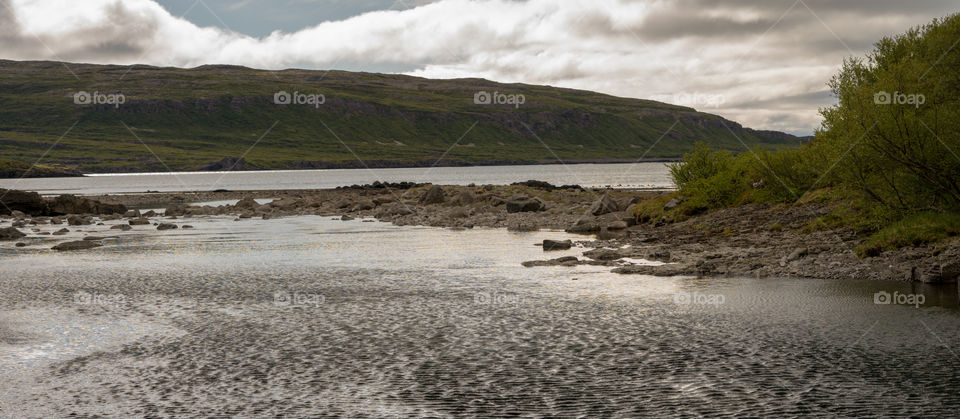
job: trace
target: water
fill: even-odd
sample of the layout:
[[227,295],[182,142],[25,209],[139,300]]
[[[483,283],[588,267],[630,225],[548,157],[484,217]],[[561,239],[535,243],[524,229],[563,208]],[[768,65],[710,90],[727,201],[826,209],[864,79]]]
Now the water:
[[[459,231],[304,217],[239,222],[217,217],[184,221],[198,228],[165,232],[133,230],[89,252],[54,254],[47,249],[55,242],[90,234],[118,234],[95,226],[66,238],[31,236],[27,249],[0,243],[0,332],[0,380],[33,380],[31,371],[42,371],[40,382],[9,387],[0,399],[0,412],[40,412],[53,405],[53,415],[175,415],[414,417],[586,416],[593,417],[742,416],[954,416],[960,405],[960,318],[957,288],[921,286],[910,283],[776,279],[666,278],[614,275],[607,267],[523,268],[519,262],[546,257],[536,241],[572,237],[562,232],[513,233],[490,229]],[[87,331],[65,339],[59,329],[42,326],[64,321],[66,313],[73,313],[65,327]],[[580,254],[583,248],[549,253],[549,257]],[[923,304],[908,305],[908,296],[923,295]],[[886,292],[897,304],[876,303]],[[77,300],[78,291],[95,297]]]
[[371,183],[375,181],[388,182],[404,181],[450,185],[485,184],[508,184],[532,179],[546,181],[556,185],[576,183],[586,187],[619,187],[660,189],[673,187],[665,163],[636,163],[632,164],[598,164],[413,168],[377,169],[350,169],[283,171],[160,173],[144,174],[98,175],[74,178],[0,179],[0,188],[36,191],[45,194],[79,194],[140,193],[148,191],[170,192],[181,191],[210,191],[218,189],[247,190],[320,189]]

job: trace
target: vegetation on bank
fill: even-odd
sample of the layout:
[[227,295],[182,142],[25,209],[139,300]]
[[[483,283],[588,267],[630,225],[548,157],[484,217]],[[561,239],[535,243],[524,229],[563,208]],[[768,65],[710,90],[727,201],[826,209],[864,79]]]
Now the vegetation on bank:
[[835,204],[832,214],[817,220],[805,230],[829,229],[848,226],[869,237],[856,251],[862,256],[875,255],[884,250],[931,243],[955,236],[960,229],[960,68],[960,49],[953,48],[960,35],[960,13],[879,41],[865,58],[849,58],[829,85],[839,101],[836,105],[820,110],[824,119],[813,141],[800,148],[776,151],[758,149],[736,155],[701,144],[669,168],[683,202],[676,209],[665,214],[656,214],[656,205],[637,209],[639,218],[658,216],[667,221],[716,209],[751,203],[784,204],[830,201]]
[[25,163],[4,159],[0,159],[0,178],[13,178],[60,177],[81,176],[82,174],[75,169],[55,166],[39,165],[32,165]]
[[[798,147],[802,140],[780,132],[751,130],[722,117],[671,104],[547,86],[497,83],[480,79],[433,80],[402,75],[302,70],[265,71],[234,66],[206,66],[190,69],[41,62],[0,61],[0,151],[2,157],[30,163],[37,160],[77,167],[87,172],[194,170],[225,159],[243,157],[250,166],[267,169],[308,169],[342,167],[431,166],[442,158],[448,165],[501,163],[524,164],[564,161],[633,161],[639,158],[679,158],[698,139],[720,149],[735,149],[743,142],[768,148]],[[524,95],[523,104],[489,104],[494,93],[499,98]],[[275,104],[278,93],[280,102],[322,97],[322,104]]]

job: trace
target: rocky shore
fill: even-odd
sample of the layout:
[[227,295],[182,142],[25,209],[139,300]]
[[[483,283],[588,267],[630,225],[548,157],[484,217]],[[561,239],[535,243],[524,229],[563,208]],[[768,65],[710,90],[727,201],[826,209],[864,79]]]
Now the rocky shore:
[[[230,215],[237,221],[306,215],[336,216],[346,220],[358,218],[374,219],[399,225],[414,225],[466,229],[477,227],[504,228],[512,231],[561,230],[584,235],[577,243],[544,243],[545,259],[525,262],[524,266],[573,266],[583,264],[610,266],[614,272],[625,274],[713,276],[797,277],[833,279],[862,279],[936,282],[955,282],[960,274],[960,245],[956,238],[949,242],[885,252],[876,257],[858,258],[852,250],[864,240],[851,228],[811,232],[804,228],[831,210],[830,203],[810,203],[773,207],[750,205],[717,211],[672,224],[661,220],[638,220],[634,213],[634,206],[669,192],[616,189],[585,189],[575,185],[556,186],[535,180],[512,185],[446,186],[405,183],[356,186],[331,190],[233,191],[115,195],[81,198],[69,196],[43,199],[38,195],[19,191],[0,191],[0,240],[18,240],[23,229],[40,224],[90,224],[121,220],[113,229],[123,230],[131,225],[148,225],[160,230],[184,227],[174,220]],[[587,248],[582,257],[549,258],[550,249],[565,249],[567,245]],[[96,244],[67,244],[61,250],[86,249]],[[202,205],[197,203],[226,201],[230,204]],[[624,266],[623,260],[640,261]]]

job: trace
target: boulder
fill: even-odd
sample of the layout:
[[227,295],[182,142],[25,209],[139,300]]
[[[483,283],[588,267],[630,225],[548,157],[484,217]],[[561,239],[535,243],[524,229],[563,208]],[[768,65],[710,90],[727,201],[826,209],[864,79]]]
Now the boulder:
[[580,218],[571,226],[565,230],[566,232],[580,234],[591,234],[600,231],[601,227],[594,219],[590,218]]
[[960,277],[960,262],[951,261],[943,264],[937,263],[930,266],[922,267],[914,267],[911,272],[911,276],[914,281],[918,281],[926,283],[956,283]]
[[49,208],[46,201],[36,192],[30,192],[15,190],[0,189],[0,214],[5,215],[9,215],[13,211],[20,211],[26,214],[33,215],[45,215],[49,213]]
[[574,266],[578,265],[580,261],[577,257],[573,256],[567,256],[563,257],[549,260],[527,261],[520,264],[525,267],[550,266]]
[[357,211],[371,210],[376,208],[376,204],[371,200],[367,199],[359,200],[352,210]]
[[589,210],[592,215],[597,216],[614,212],[621,211],[620,203],[618,202],[607,194],[604,194],[601,198],[594,202]]
[[351,221],[355,219],[354,217],[348,215],[344,215],[339,219],[342,221]]
[[[188,206],[181,204],[171,204],[164,209],[164,215],[169,216],[182,216],[187,215],[188,211]],[[130,217],[130,212],[127,213],[128,218],[141,218],[139,212],[136,212],[135,217]]]
[[111,229],[116,229],[120,230],[125,231],[131,230],[133,228],[130,225],[126,224],[119,224],[111,227]]
[[164,230],[171,230],[176,229],[179,227],[175,224],[167,223],[162,223],[157,226],[157,230],[163,231]]
[[545,251],[562,250],[566,250],[571,248],[573,244],[571,240],[564,240],[560,241],[556,240],[545,239],[542,244],[543,250]]
[[126,206],[119,204],[105,204],[99,201],[89,199],[72,195],[61,195],[47,202],[51,214],[98,214],[123,214],[127,212]]
[[604,248],[599,248],[585,252],[584,251],[584,256],[596,260],[608,261],[613,260],[621,259],[623,256],[616,250]]
[[507,227],[507,231],[520,232],[531,232],[539,230],[539,226],[535,222],[526,220],[515,219],[508,222]]
[[51,234],[55,236],[64,235],[70,232],[70,230],[66,228],[63,228]]
[[7,227],[5,228],[0,228],[0,241],[16,240],[23,237],[27,235],[12,227]]
[[444,192],[442,187],[438,185],[432,185],[428,190],[420,199],[419,202],[420,204],[425,205],[437,204],[445,202],[445,197]]
[[148,211],[142,215],[143,217],[147,218],[152,217],[156,217],[157,215],[156,211],[150,210]]
[[16,219],[22,219],[26,218],[27,214],[24,213],[24,212],[17,210],[13,210],[11,213],[12,217],[14,217]]
[[62,243],[57,245],[52,248],[53,250],[62,251],[67,251],[84,250],[103,246],[100,242],[94,241],[82,241],[75,241]]
[[71,215],[67,217],[68,225],[74,226],[89,225],[93,224],[93,220],[91,217],[87,217],[75,215]]
[[[254,209],[260,207],[260,204],[256,202],[256,200],[250,197],[246,197],[237,202],[234,206],[234,208],[241,209]],[[272,205],[275,203],[279,203],[283,201],[282,199],[278,200],[274,200],[271,204]]]
[[536,212],[545,210],[545,206],[543,202],[538,199],[524,196],[515,196],[506,202],[506,209],[508,213],[527,212]]
[[466,190],[461,190],[457,197],[457,202],[461,205],[468,205],[472,204],[476,201],[476,197],[474,193],[470,191]]
[[670,211],[676,208],[683,202],[682,199],[678,198],[679,197],[675,197],[671,199],[663,206],[664,211]]
[[140,218],[141,214],[139,210],[129,210],[125,212],[123,216],[127,218]]
[[150,220],[143,218],[139,218],[135,219],[132,219],[128,221],[129,225],[133,226],[140,225],[148,225],[150,224]]

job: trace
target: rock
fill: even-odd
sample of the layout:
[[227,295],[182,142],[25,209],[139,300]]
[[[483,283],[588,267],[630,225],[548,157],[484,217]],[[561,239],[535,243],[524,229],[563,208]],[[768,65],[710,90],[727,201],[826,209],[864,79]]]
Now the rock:
[[791,254],[786,257],[786,261],[789,262],[800,259],[804,257],[809,253],[808,249],[804,248],[796,248]]
[[532,212],[543,211],[545,207],[544,203],[538,199],[524,196],[515,196],[506,202],[506,209],[508,213],[527,212]]
[[935,264],[931,266],[923,267],[916,267],[912,268],[911,275],[911,280],[927,283],[956,283],[960,277],[960,262],[955,262],[951,261],[943,264]]
[[437,204],[445,202],[445,197],[444,192],[442,187],[438,185],[434,185],[420,198],[419,203],[423,205],[428,205]]
[[66,228],[63,228],[51,234],[55,236],[64,235],[70,232],[70,230]]
[[580,218],[570,227],[564,231],[571,233],[584,234],[590,234],[595,233],[600,231],[600,226],[594,219],[588,218]]
[[129,218],[140,218],[141,214],[139,210],[129,210],[124,213],[124,217]]
[[461,205],[468,205],[473,204],[476,200],[475,194],[467,190],[461,190],[458,195],[457,202]]
[[26,222],[23,220],[17,220],[12,223],[12,227],[19,228],[25,227],[26,226]]
[[180,228],[185,229],[192,229],[195,228],[191,225],[184,225]]
[[448,214],[449,217],[455,219],[467,218],[469,215],[467,211],[463,208],[458,207],[451,210]]
[[5,228],[0,228],[0,241],[5,241],[14,240],[27,236],[23,233],[17,229],[12,227],[7,227]]
[[87,225],[91,225],[93,222],[92,218],[75,215],[71,215],[67,217],[67,221],[68,225],[74,226]]
[[111,227],[111,229],[115,230],[119,230],[126,231],[133,229],[130,225],[126,224],[119,224]]
[[26,217],[26,215],[24,212],[16,210],[13,210],[11,213],[12,217],[16,218],[17,219],[22,219]]
[[609,230],[621,230],[625,229],[629,227],[627,223],[621,220],[620,220],[609,223],[605,227]]
[[522,266],[527,267],[550,266],[574,266],[579,264],[579,259],[574,256],[567,256],[563,257],[549,260],[527,261],[521,263]]
[[81,240],[90,241],[101,241],[106,239],[105,237],[95,236],[89,236],[85,237]]
[[592,215],[597,216],[613,212],[617,212],[621,210],[619,202],[609,196],[609,194],[604,194],[602,197],[593,203],[589,210]]
[[113,214],[117,213],[122,214],[126,213],[127,209],[124,205],[116,204],[105,204],[99,201],[89,199],[72,195],[61,195],[48,202],[49,209],[52,214]]
[[150,210],[148,211],[141,216],[147,218],[152,217],[156,217],[157,215],[156,211]]
[[142,218],[138,218],[136,219],[132,219],[128,221],[129,225],[133,226],[140,225],[150,225],[150,221],[148,219]]
[[544,251],[561,250],[566,250],[571,248],[573,244],[571,240],[567,240],[559,241],[555,240],[545,239],[542,244]]
[[56,245],[51,249],[61,251],[67,251],[84,250],[103,246],[100,242],[94,241],[84,241],[79,241],[67,242]]
[[628,235],[624,229],[616,229],[612,230],[605,226],[597,233],[597,240],[608,240],[623,239]]
[[171,230],[176,229],[179,227],[175,224],[166,223],[162,223],[157,226],[157,230],[163,231],[164,230]]
[[0,189],[0,214],[9,215],[13,211],[19,211],[26,214],[35,215],[46,215],[50,212],[48,205],[38,193],[15,190]]
[[244,212],[237,217],[240,219],[251,219],[253,216],[253,214],[248,212]]
[[17,242],[15,245],[15,247],[26,247],[27,245],[26,243],[22,242]]
[[[234,206],[234,208],[241,209],[254,209],[260,207],[260,204],[256,202],[256,200],[250,197],[246,197],[237,202]],[[276,200],[270,203],[272,204],[281,202],[284,200]]]
[[361,200],[355,205],[353,210],[356,211],[372,210],[372,209],[376,208],[376,204],[371,200]]
[[64,220],[63,219],[62,217],[56,216],[55,217],[51,217],[50,222],[50,224],[55,225],[62,224]]
[[683,201],[679,197],[675,197],[671,199],[663,206],[664,211],[670,211],[678,207]]
[[616,250],[604,248],[596,248],[598,249],[591,250],[584,253],[584,256],[596,260],[601,260],[605,261],[621,259],[623,256]]
[[356,219],[353,217],[348,215],[344,215],[339,219],[342,221],[350,221]]

